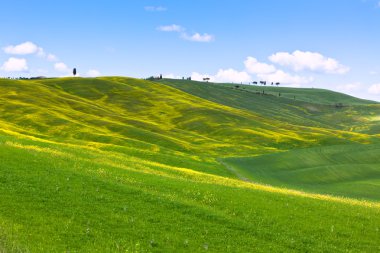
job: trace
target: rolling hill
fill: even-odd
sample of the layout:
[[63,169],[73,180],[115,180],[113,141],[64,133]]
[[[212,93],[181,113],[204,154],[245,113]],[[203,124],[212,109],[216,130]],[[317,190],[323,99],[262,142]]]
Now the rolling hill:
[[[380,226],[379,182],[380,104],[325,90],[266,87],[265,95],[259,94],[262,87],[216,84],[164,79],[156,82],[122,77],[101,77],[97,78],[60,78],[33,80],[0,80],[0,252],[226,252],[349,251],[372,252],[380,250],[379,230]],[[336,103],[342,103],[344,107],[336,107]]]

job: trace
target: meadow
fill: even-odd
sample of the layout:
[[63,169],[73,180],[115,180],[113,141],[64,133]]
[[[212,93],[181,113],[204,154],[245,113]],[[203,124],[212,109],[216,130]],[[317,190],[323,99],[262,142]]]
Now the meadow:
[[[97,78],[61,78],[34,80],[0,80],[0,252],[312,252],[375,252],[380,250],[380,219],[379,186],[380,104],[325,90],[254,86],[204,83],[166,79],[154,82],[124,77],[101,77]],[[259,95],[263,88],[267,95]],[[342,103],[344,107],[336,107],[336,103]]]

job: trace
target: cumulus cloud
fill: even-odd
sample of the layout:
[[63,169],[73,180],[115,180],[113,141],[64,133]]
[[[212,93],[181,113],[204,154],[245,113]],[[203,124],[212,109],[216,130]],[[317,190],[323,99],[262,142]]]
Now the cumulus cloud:
[[167,10],[167,8],[162,6],[146,6],[144,7],[145,11],[154,12],[162,12]]
[[163,75],[163,78],[174,79],[182,79],[182,77],[174,74],[172,73],[167,74]]
[[89,70],[86,74],[86,76],[91,77],[97,77],[101,75],[101,74],[98,70],[94,69]]
[[376,95],[380,95],[380,84],[374,84],[370,86],[368,90],[369,93],[372,94]]
[[49,61],[53,62],[58,61],[58,58],[53,54],[47,54],[46,59]]
[[218,72],[215,76],[215,80],[218,82],[250,82],[251,80],[251,76],[247,73],[244,71],[237,71],[231,68],[226,70],[220,69]]
[[179,25],[173,24],[172,25],[162,26],[157,27],[157,30],[165,32],[176,32],[181,34],[181,38],[185,40],[196,42],[211,42],[215,40],[215,36],[207,33],[202,33],[204,34],[198,33],[188,34],[185,28]]
[[28,67],[26,59],[21,58],[17,58],[11,57],[2,65],[0,69],[3,71],[8,72],[18,72],[27,71],[28,69]]
[[258,74],[257,76],[262,79],[271,82],[280,82],[281,84],[285,84],[290,85],[295,87],[299,87],[302,85],[300,84],[305,84],[309,83],[313,81],[313,77],[305,77],[297,75],[293,75],[283,71],[284,70],[276,70],[275,72],[267,74]]
[[186,40],[196,42],[211,42],[215,40],[215,37],[212,35],[206,33],[202,34],[198,33],[194,33],[193,35],[188,35],[187,33],[183,33],[181,37]]
[[199,81],[203,81],[203,78],[210,78],[211,83],[212,82],[233,82],[237,83],[244,82],[250,82],[252,79],[250,75],[247,72],[243,71],[238,71],[231,68],[229,69],[221,69],[214,75],[201,74],[196,72],[193,72],[191,76],[193,81],[194,80]]
[[171,25],[163,26],[159,26],[157,29],[157,30],[165,32],[180,32],[184,30],[184,28],[179,25],[173,24]]
[[54,69],[60,72],[70,72],[70,70],[65,63],[61,62],[56,63],[54,65]]
[[43,48],[39,47],[38,48],[37,53],[36,53],[38,57],[44,58],[48,56],[47,55],[44,50]]
[[29,41],[27,42],[25,42],[18,45],[10,45],[3,48],[3,51],[8,54],[20,55],[24,55],[33,54],[40,52],[42,49],[40,48],[35,44]]
[[245,67],[249,73],[258,74],[267,74],[272,73],[276,71],[276,68],[272,65],[271,65],[264,63],[259,62],[256,58],[252,57],[247,57],[247,58],[244,62]]
[[251,74],[255,75],[255,77],[265,81],[272,82],[279,82],[286,85],[296,87],[312,82],[314,80],[312,77],[308,77],[297,75],[292,74],[276,68],[276,67],[270,64],[259,62],[256,58],[252,57],[247,57],[244,62],[245,70],[239,71],[232,69],[220,69],[215,75],[201,74],[197,72],[192,72],[192,79],[200,81],[207,77],[213,82],[233,82],[237,83],[242,82],[250,82],[253,80]]
[[192,80],[197,81],[203,81],[203,78],[210,78],[210,81],[215,82],[215,80],[213,76],[208,74],[203,74],[196,72],[192,72],[191,77]]
[[313,78],[309,77],[305,77],[297,75],[293,75],[282,70],[277,69],[274,65],[269,64],[261,62],[259,62],[256,58],[252,57],[247,57],[244,63],[246,69],[249,73],[254,74],[259,78],[266,81],[273,82],[278,82],[296,87],[298,87],[304,84],[312,82]]
[[360,90],[362,88],[362,84],[358,82],[354,83],[345,84],[337,86],[337,90],[338,90],[342,92],[349,93],[351,92]]
[[55,55],[50,53],[46,53],[42,47],[40,47],[34,43],[29,41],[16,45],[10,45],[3,48],[3,50],[6,54],[21,55],[35,55],[48,61],[54,62],[58,61],[58,59]]
[[319,53],[313,52],[305,52],[297,50],[292,53],[284,52],[279,52],[270,56],[269,59],[271,61],[282,66],[286,66],[291,68],[295,71],[309,70],[327,73],[338,74],[345,74],[350,70],[349,67],[345,66],[341,64],[335,59],[326,57]]

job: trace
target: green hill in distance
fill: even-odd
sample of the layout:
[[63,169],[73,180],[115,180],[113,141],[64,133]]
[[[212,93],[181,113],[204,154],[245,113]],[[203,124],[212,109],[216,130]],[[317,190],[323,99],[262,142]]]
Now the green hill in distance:
[[32,80],[0,80],[0,252],[269,252],[312,251],[319,252],[379,252],[380,207],[379,200],[380,161],[378,157],[380,141],[380,104],[325,90],[246,86],[229,84],[217,84],[167,79],[152,81],[121,77],[101,77],[97,78],[59,78]]
[[[278,119],[286,123],[296,123],[301,125],[316,126],[321,126],[325,128],[330,128],[348,130],[352,130],[359,132],[379,133],[379,102],[360,99],[344,94],[327,90],[317,89],[294,88],[250,85],[232,84],[216,84],[183,80],[167,79],[163,79],[161,82],[191,94],[197,96],[219,103],[227,105],[235,108],[248,110],[272,119]],[[336,105],[338,104],[344,105],[341,107]]]

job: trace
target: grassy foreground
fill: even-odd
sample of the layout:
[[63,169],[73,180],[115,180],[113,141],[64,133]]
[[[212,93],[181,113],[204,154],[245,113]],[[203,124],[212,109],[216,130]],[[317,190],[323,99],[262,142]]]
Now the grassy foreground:
[[[328,104],[316,104],[272,96],[262,96],[234,89],[230,86],[166,80],[161,83],[117,77],[91,79],[72,78],[29,81],[0,80],[0,252],[276,252],[299,251],[332,252],[375,252],[380,250],[380,205],[376,196],[367,201],[355,199],[357,193],[336,190],[331,184],[335,180],[339,181],[340,187],[353,178],[375,179],[379,162],[376,153],[379,141],[377,115],[380,109],[378,105],[353,99],[352,107],[336,108]],[[345,150],[356,150],[357,145],[362,147],[362,158],[355,156],[356,162],[371,157],[372,169],[352,169],[350,176],[333,178],[341,172],[334,169],[323,171],[299,172],[297,180],[286,173],[293,161],[298,169],[304,165],[295,158],[298,152],[305,152],[311,160],[303,161],[316,167],[328,160],[334,166],[351,162]],[[318,172],[329,178],[327,188],[307,188],[304,179],[313,182],[321,177]],[[252,159],[261,159],[262,177],[256,180],[256,173],[250,171]],[[275,170],[283,170],[281,180],[288,189],[255,183],[260,182],[277,185]],[[231,157],[245,157],[243,162],[232,162]],[[253,183],[240,180],[241,174],[252,179]],[[329,158],[312,151],[324,149]],[[287,160],[285,169],[277,166]],[[340,149],[335,149],[333,144],[339,144]],[[328,120],[334,115],[335,121]],[[338,196],[322,195],[328,193]],[[363,192],[369,194],[369,188]]]

